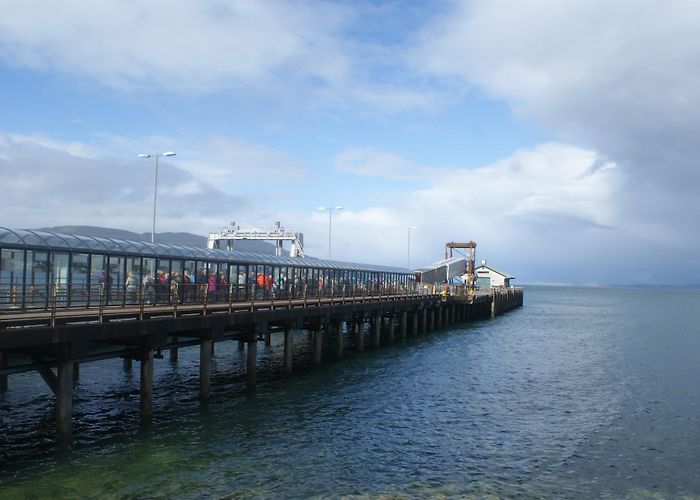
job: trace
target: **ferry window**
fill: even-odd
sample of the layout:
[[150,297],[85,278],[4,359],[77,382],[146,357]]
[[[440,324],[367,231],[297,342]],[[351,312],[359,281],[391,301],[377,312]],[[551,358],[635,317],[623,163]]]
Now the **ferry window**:
[[230,264],[229,267],[229,274],[228,279],[229,283],[235,286],[238,282],[238,266],[235,264]]
[[153,304],[155,296],[155,279],[154,275],[155,263],[155,259],[151,258],[142,258],[141,279],[141,284],[143,291],[144,302],[147,304]]
[[170,259],[157,259],[156,264],[156,274],[154,280],[155,298],[156,302],[161,304],[169,302],[170,288],[170,266],[171,262]]
[[238,276],[236,292],[236,300],[245,300],[246,296],[246,287],[247,283],[248,267],[245,265],[238,265]]
[[202,289],[207,284],[208,280],[207,263],[205,262],[197,262],[197,268],[196,275],[194,280],[198,287]]
[[180,300],[185,297],[185,291],[183,287],[183,272],[184,262],[181,260],[171,260],[171,272],[170,279],[168,283],[169,289],[169,293],[172,294],[176,293]]
[[[57,287],[56,291],[57,305],[66,305],[68,298],[69,253],[61,253],[51,252],[51,262],[49,267],[50,273],[49,283]],[[54,289],[49,291],[54,294]]]
[[108,257],[108,264],[105,279],[106,302],[109,304],[118,304],[123,302],[125,296],[124,291],[124,281],[125,283],[124,269],[125,259],[120,256],[115,256],[113,255]]
[[135,304],[140,302],[140,295],[142,282],[141,267],[141,257],[129,257],[124,260],[126,260],[126,274],[125,283],[126,303]]
[[218,300],[227,300],[228,296],[229,284],[228,277],[229,269],[228,271],[229,263],[219,263],[217,277],[217,296]]
[[284,289],[281,277],[282,269],[278,266],[273,267],[273,290],[276,296],[280,296]]
[[89,292],[89,256],[86,254],[73,254],[71,261],[70,284],[70,301],[72,305],[87,305]]
[[187,260],[184,263],[182,282],[181,286],[182,290],[181,296],[185,302],[194,302],[196,295],[196,287],[198,286],[197,279],[197,261]]
[[21,307],[23,304],[22,298],[25,292],[23,289],[24,273],[25,255],[24,250],[2,249],[0,256],[0,307],[4,309],[10,308]]
[[48,277],[48,253],[41,251],[37,252],[28,249],[26,257],[27,269],[25,302],[28,307],[33,306],[47,307],[48,303],[48,298],[50,294],[50,289]]
[[88,299],[89,304],[97,304],[99,301],[99,287],[104,284],[104,279],[105,257],[102,255],[91,255],[90,262],[90,293]]
[[247,285],[247,289],[250,293],[257,288],[257,277],[258,273],[256,265],[248,265]]

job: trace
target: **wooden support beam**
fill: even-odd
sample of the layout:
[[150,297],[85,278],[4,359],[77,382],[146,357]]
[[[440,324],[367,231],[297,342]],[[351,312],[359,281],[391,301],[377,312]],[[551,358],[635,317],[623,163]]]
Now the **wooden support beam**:
[[[172,346],[170,349],[170,361],[173,362],[177,362],[179,358],[179,350],[177,346]],[[173,344],[178,342],[178,337],[173,335],[172,340]]]
[[364,330],[365,326],[365,323],[357,323],[356,336],[356,352],[364,352],[364,340],[365,334]]
[[344,322],[340,321],[335,325],[336,329],[336,356],[340,358],[343,356],[344,339],[343,332]]
[[[0,375],[0,393],[5,393],[8,389],[8,375]],[[7,368],[9,362],[8,357],[8,353],[0,351],[0,368]]]
[[395,320],[393,314],[387,318],[387,319],[389,323],[389,330],[388,334],[389,338],[389,342],[392,343],[395,341]]
[[411,333],[412,337],[416,337],[418,335],[419,327],[419,314],[418,312],[414,312],[411,314],[412,318],[412,326]]
[[408,326],[407,324],[408,318],[408,314],[405,310],[401,313],[400,322],[400,336],[402,341],[406,341],[407,335],[407,330]]
[[153,386],[153,348],[151,345],[142,348],[140,360],[140,409],[142,421],[146,422],[150,421],[152,414]]
[[212,350],[213,340],[211,339],[202,338],[200,345],[200,353],[199,376],[200,380],[199,389],[199,399],[206,402],[209,398],[209,394],[211,374]]
[[373,336],[373,347],[377,349],[380,345],[381,339],[381,329],[382,321],[381,316],[375,316],[373,324],[374,335]]
[[237,348],[238,352],[242,352],[244,351],[245,341],[240,339],[236,342],[238,342],[238,346]]
[[73,365],[73,381],[74,383],[79,381],[80,373],[80,365],[78,362],[74,362]]
[[[58,387],[58,382],[57,377],[54,373],[49,367],[40,365],[36,369],[37,371],[54,394],[57,395]],[[40,360],[33,359],[35,362]]]
[[284,333],[284,361],[285,371],[287,374],[291,374],[293,370],[293,333],[291,327],[286,327]]
[[56,396],[56,428],[58,436],[67,436],[71,434],[72,422],[73,392],[73,362],[69,360],[59,362],[57,369],[56,384],[55,392]]
[[265,346],[271,346],[271,334],[268,330],[264,335],[264,340]]
[[256,368],[257,356],[257,340],[255,334],[251,334],[248,340],[248,345],[246,369],[247,372],[246,377],[246,384],[248,389],[254,389],[257,384]]
[[313,355],[314,363],[319,364],[321,363],[322,355],[323,333],[323,329],[316,329],[314,332],[314,353]]
[[428,311],[425,307],[422,311],[422,317],[420,333],[421,333],[425,334],[428,330]]
[[123,371],[127,372],[131,371],[132,367],[132,358],[129,356],[125,356],[123,359]]

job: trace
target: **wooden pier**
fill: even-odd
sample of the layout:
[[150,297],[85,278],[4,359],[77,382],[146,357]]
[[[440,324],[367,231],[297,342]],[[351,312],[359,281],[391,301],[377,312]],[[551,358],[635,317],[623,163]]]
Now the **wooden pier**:
[[[272,335],[284,335],[284,371],[292,373],[292,329],[306,329],[314,335],[313,362],[322,363],[323,343],[334,336],[335,357],[343,357],[346,337],[352,337],[355,352],[376,348],[458,323],[495,317],[523,304],[522,289],[507,289],[474,296],[441,293],[380,295],[356,297],[320,297],[312,299],[267,300],[229,303],[177,304],[154,306],[108,307],[9,313],[0,315],[0,392],[8,391],[8,375],[31,371],[37,371],[56,396],[56,430],[59,435],[70,435],[73,405],[73,383],[79,376],[80,364],[92,361],[121,358],[123,369],[130,370],[134,360],[140,364],[140,413],[145,422],[151,418],[154,398],[153,375],[154,360],[162,356],[160,352],[169,351],[171,360],[177,361],[179,348],[198,344],[200,348],[199,379],[199,397],[206,402],[210,394],[212,351],[216,342],[235,341],[240,352],[247,347],[246,385],[253,390],[257,383],[256,366],[258,342],[270,345]],[[10,362],[22,358],[30,362]]]

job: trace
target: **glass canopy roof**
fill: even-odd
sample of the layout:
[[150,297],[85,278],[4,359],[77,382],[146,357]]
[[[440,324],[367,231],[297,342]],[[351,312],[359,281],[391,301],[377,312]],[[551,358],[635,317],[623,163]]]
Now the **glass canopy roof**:
[[413,274],[411,270],[404,268],[362,264],[308,258],[292,257],[204,248],[108,238],[66,234],[33,230],[16,230],[0,227],[0,246],[27,247],[83,252],[136,255],[147,257],[172,258],[195,260],[235,261],[241,263],[299,266],[326,269],[339,269],[374,272],[384,272]]

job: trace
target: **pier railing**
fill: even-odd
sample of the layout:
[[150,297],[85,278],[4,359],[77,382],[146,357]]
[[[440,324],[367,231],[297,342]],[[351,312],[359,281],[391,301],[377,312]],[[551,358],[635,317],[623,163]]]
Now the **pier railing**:
[[407,299],[436,295],[436,288],[416,285],[387,285],[379,283],[368,285],[332,285],[321,287],[304,285],[286,287],[228,284],[186,284],[172,283],[168,285],[139,287],[133,290],[128,287],[114,287],[101,283],[91,286],[55,283],[50,285],[0,286],[0,329],[4,323],[16,324],[22,317],[31,323],[55,325],[57,320],[90,321],[102,322],[111,319],[146,319],[165,315],[172,317],[195,314],[206,315],[214,313],[319,306]]

